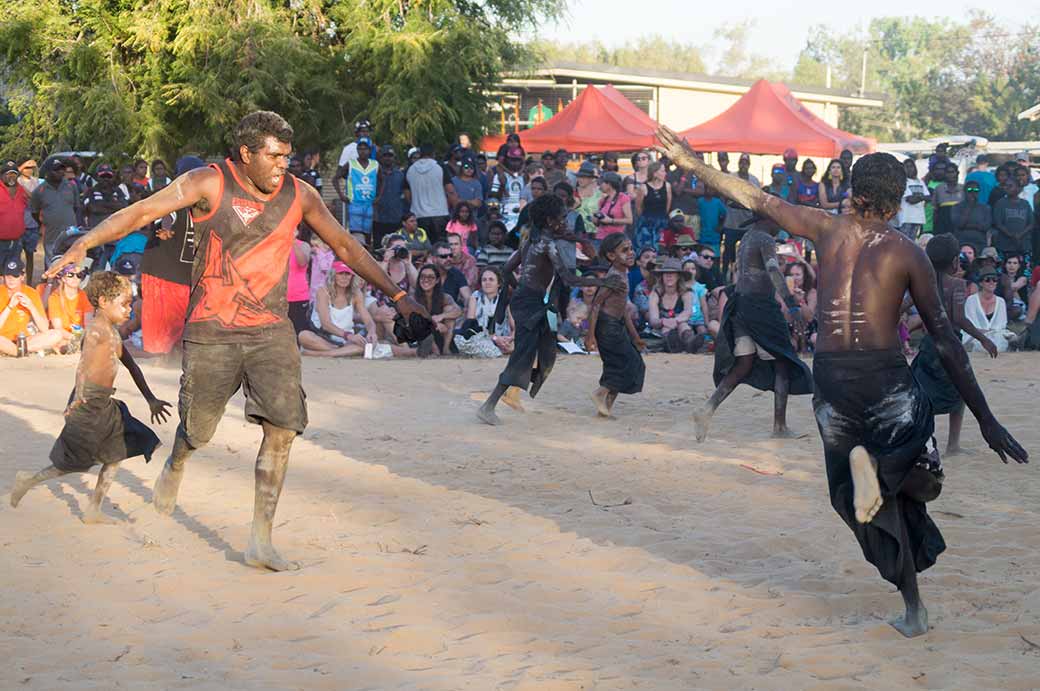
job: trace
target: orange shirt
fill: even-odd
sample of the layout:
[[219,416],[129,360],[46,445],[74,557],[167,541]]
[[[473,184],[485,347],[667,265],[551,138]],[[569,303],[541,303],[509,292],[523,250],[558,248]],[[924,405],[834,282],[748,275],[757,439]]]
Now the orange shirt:
[[[34,321],[28,309],[20,305],[16,307],[12,305],[8,317],[0,326],[0,335],[12,341],[16,340],[19,334],[23,332],[28,336],[27,326]],[[19,291],[28,297],[33,303],[41,314],[45,314],[44,306],[37,291],[31,287],[23,285]],[[9,304],[11,296],[5,284],[0,286],[0,311]]]
[[62,328],[67,331],[74,325],[82,327],[85,323],[85,314],[93,312],[93,308],[86,296],[85,291],[80,290],[75,298],[70,299],[66,298],[62,289],[58,287],[53,290],[48,299],[47,312],[48,318],[52,320],[56,318],[61,320]]

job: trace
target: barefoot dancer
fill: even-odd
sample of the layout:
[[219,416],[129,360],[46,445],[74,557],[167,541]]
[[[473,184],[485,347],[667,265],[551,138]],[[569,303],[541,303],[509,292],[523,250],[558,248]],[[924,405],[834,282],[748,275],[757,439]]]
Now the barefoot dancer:
[[[920,345],[919,351],[910,367],[915,379],[928,395],[934,415],[949,414],[949,432],[945,455],[952,455],[962,451],[959,445],[964,413],[964,401],[943,367],[934,339],[926,334]],[[939,234],[927,242],[926,251],[938,278],[938,286],[942,304],[955,330],[962,330],[979,340],[991,357],[997,358],[998,348],[965,317],[964,306],[967,295],[966,282],[954,275],[959,268],[960,244],[954,236],[949,234]]]
[[130,317],[131,287],[127,278],[109,272],[100,272],[93,276],[86,290],[88,298],[95,309],[95,317],[86,327],[74,390],[65,413],[66,422],[50,453],[51,465],[36,473],[18,472],[10,501],[15,508],[29,489],[36,485],[69,473],[84,472],[101,463],[97,484],[83,518],[84,523],[117,523],[101,512],[101,506],[121,461],[141,455],[149,462],[154,449],[160,445],[158,437],[143,423],[132,417],[124,403],[112,397],[119,361],[126,367],[150,407],[152,422],[165,422],[170,405],[154,396],[130,353],[124,349],[117,328]]
[[738,252],[736,286],[727,291],[728,298],[723,314],[715,352],[714,377],[717,388],[704,406],[693,415],[697,441],[705,440],[712,415],[741,382],[760,390],[774,392],[773,437],[787,438],[797,436],[787,428],[786,415],[788,396],[810,394],[813,390],[811,374],[807,366],[797,355],[792,346],[788,324],[774,297],[774,292],[781,295],[790,313],[801,323],[804,319],[794,298],[790,293],[778,263],[774,237],[762,231],[750,230],[742,237]]
[[536,396],[552,368],[556,355],[556,326],[548,320],[557,318],[556,306],[560,282],[567,287],[582,286],[611,287],[619,290],[623,282],[616,277],[601,279],[593,277],[579,277],[566,265],[557,244],[566,234],[566,206],[556,195],[544,195],[530,204],[530,235],[519,250],[512,255],[502,269],[503,275],[513,284],[513,271],[522,263],[520,284],[509,301],[516,327],[514,349],[496,387],[478,412],[478,419],[492,426],[501,423],[495,412],[495,407],[509,387],[529,388],[532,398]]
[[635,394],[642,391],[645,373],[645,365],[640,354],[645,345],[638,335],[627,308],[628,282],[628,273],[635,263],[635,254],[630,240],[622,233],[615,233],[605,238],[600,248],[600,256],[612,266],[606,276],[618,276],[624,283],[623,289],[602,288],[598,290],[592,304],[585,346],[590,352],[597,349],[604,365],[598,388],[591,396],[601,417],[611,417],[611,410],[618,393]]
[[257,111],[244,117],[235,130],[234,159],[184,174],[159,192],[114,214],[74,244],[64,255],[65,264],[80,262],[88,249],[112,242],[173,211],[191,206],[197,248],[186,328],[179,408],[180,420],[174,446],[155,487],[153,501],[159,513],[173,513],[186,459],[211,439],[227,403],[240,387],[245,387],[247,419],[263,426],[263,437],[255,468],[255,498],[251,540],[244,559],[249,565],[277,570],[295,569],[299,566],[280,557],[271,542],[272,522],[286,473],[291,443],[306,427],[307,416],[300,376],[300,355],[293,329],[287,318],[287,269],[296,227],[303,219],[356,273],[393,299],[402,315],[422,322],[421,308],[394,284],[371,257],[334,219],[314,189],[286,174],[294,130],[275,112]]
[[815,389],[814,408],[823,443],[832,506],[855,533],[866,559],[876,566],[883,578],[896,585],[904,598],[907,613],[892,624],[907,637],[923,634],[928,628],[927,613],[919,597],[916,574],[930,567],[946,546],[924,503],[938,495],[941,479],[935,458],[925,453],[934,425],[928,397],[915,382],[900,349],[897,328],[903,294],[909,290],[949,376],[976,419],[989,446],[1002,458],[1026,463],[1028,455],[993,416],[975,379],[970,364],[939,299],[934,271],[923,250],[887,224],[898,210],[906,176],[897,160],[889,154],[870,154],[860,159],[852,170],[852,214],[835,216],[818,209],[791,205],[744,182],[703,165],[672,131],[663,128],[658,134],[665,154],[726,196],[815,244],[819,259],[819,332],[814,368]]

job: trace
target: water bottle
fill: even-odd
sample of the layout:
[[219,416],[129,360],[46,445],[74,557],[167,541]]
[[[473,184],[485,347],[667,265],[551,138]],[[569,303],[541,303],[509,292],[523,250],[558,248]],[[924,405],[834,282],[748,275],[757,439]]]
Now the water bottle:
[[25,332],[20,332],[17,338],[17,357],[24,357],[28,354],[27,341],[27,337]]

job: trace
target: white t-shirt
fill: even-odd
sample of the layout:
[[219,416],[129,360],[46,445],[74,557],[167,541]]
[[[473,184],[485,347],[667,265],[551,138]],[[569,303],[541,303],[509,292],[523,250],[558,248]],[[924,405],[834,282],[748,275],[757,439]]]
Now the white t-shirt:
[[1039,188],[1035,183],[1030,183],[1020,190],[1019,198],[1028,202],[1031,208],[1033,208],[1035,196]]
[[906,198],[914,194],[927,195],[928,191],[927,186],[919,179],[907,179],[905,187],[899,215],[899,223],[924,224],[926,220],[925,211],[925,202],[921,202],[916,204],[911,204],[906,201]]
[[343,147],[338,162],[338,166],[342,167],[347,164],[348,161],[353,160],[357,160],[358,157],[357,152],[357,146],[356,142],[352,142]]

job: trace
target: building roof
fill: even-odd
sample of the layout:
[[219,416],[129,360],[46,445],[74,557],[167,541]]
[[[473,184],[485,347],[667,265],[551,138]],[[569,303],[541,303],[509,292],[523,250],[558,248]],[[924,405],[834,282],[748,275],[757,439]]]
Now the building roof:
[[1040,119],[1040,102],[1030,108],[1018,114],[1018,119],[1036,120]]
[[[603,64],[585,64],[565,62],[555,62],[524,73],[513,73],[504,80],[505,84],[526,82],[531,77],[540,77],[544,79],[576,79],[590,81],[600,81],[616,84],[637,84],[649,86],[694,89],[726,93],[743,94],[758,80],[711,76],[702,74],[621,67]],[[790,85],[790,89],[795,98],[817,102],[829,102],[841,105],[879,107],[883,105],[883,94],[869,91],[863,95],[828,88]]]

